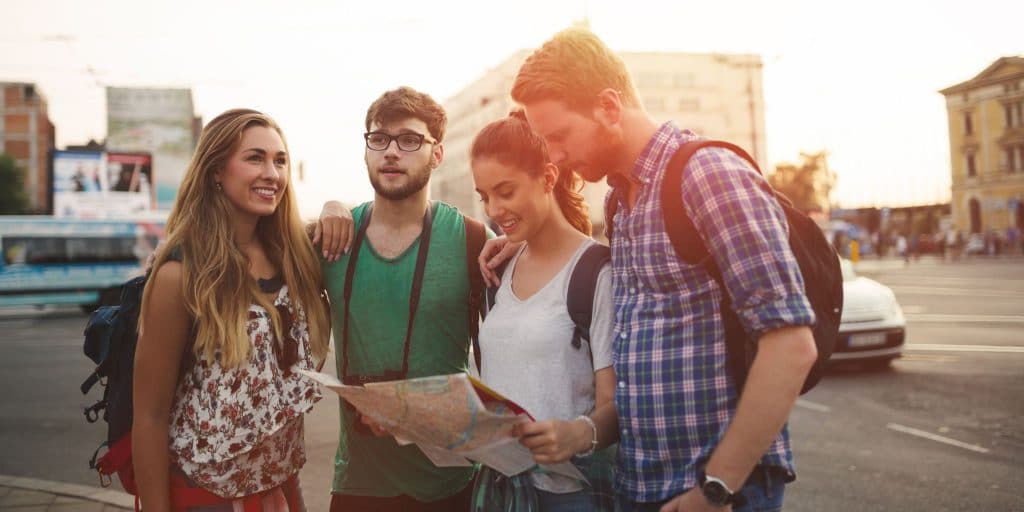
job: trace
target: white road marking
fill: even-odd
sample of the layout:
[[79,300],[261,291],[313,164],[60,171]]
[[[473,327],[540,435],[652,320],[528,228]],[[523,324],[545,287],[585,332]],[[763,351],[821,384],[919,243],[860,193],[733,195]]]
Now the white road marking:
[[927,351],[960,352],[1010,353],[1024,353],[1024,347],[1016,346],[969,345],[935,344],[906,344],[904,348],[908,350]]
[[977,315],[955,314],[910,314],[906,314],[907,319],[914,322],[931,323],[1019,323],[1024,324],[1024,316],[1016,315]]
[[819,412],[826,413],[831,412],[831,408],[828,406],[808,401],[804,399],[798,399],[796,403],[797,406],[803,408]]
[[898,360],[900,363],[913,362],[941,363],[945,363],[958,360],[957,356],[945,355],[915,353],[910,353],[904,352]]
[[925,286],[906,286],[898,284],[888,285],[899,294],[939,296],[985,297],[998,298],[1024,298],[1024,292],[1012,290],[991,290],[956,288],[949,288]]
[[886,427],[892,430],[919,437],[957,447],[984,454],[989,453],[989,449],[976,445],[966,443],[953,439],[928,432],[897,424],[889,423]]
[[901,281],[909,285],[918,284],[925,280],[932,285],[938,285],[951,286],[961,288],[968,286],[976,286],[980,285],[987,286],[1003,287],[1011,285],[1018,287],[1024,287],[1024,280],[1018,279],[989,278],[975,277],[930,276],[889,274],[884,277],[885,284],[892,286],[899,286]]

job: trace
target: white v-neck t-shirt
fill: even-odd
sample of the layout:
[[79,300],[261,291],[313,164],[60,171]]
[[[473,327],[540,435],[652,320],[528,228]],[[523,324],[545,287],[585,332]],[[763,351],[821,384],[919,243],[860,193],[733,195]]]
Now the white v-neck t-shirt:
[[[517,262],[525,247],[518,252],[507,267],[496,295],[494,308],[488,312],[479,334],[483,382],[525,408],[538,421],[553,419],[570,420],[593,411],[595,404],[595,371],[611,366],[613,362],[612,334],[614,323],[610,265],[606,265],[599,273],[593,304],[593,316],[589,343],[582,339],[580,349],[573,347],[571,342],[574,329],[566,304],[569,282],[572,272],[585,249],[596,242],[586,239],[562,269],[535,294],[524,300],[518,298],[511,287]],[[534,486],[549,492],[562,493],[583,489],[576,481],[561,476],[533,473]]]

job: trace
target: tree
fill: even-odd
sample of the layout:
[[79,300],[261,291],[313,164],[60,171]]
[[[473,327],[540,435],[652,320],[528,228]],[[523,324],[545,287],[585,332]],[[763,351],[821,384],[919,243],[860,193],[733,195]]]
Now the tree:
[[801,153],[801,160],[800,164],[782,163],[777,165],[774,173],[768,177],[769,183],[777,190],[791,200],[796,208],[806,213],[813,212],[826,212],[830,206],[829,197],[836,180],[835,173],[829,169],[827,162],[827,151],[822,151],[815,153]]
[[18,168],[14,159],[5,153],[0,153],[0,214],[7,215],[25,213],[29,205],[28,198],[24,186],[24,172]]

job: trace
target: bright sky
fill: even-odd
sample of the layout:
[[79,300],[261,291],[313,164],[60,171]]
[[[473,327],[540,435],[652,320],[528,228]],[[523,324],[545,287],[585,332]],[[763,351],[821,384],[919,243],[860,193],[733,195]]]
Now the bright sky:
[[297,187],[304,214],[314,214],[328,197],[357,203],[372,197],[363,161],[363,121],[367,107],[383,91],[403,84],[419,88],[442,102],[520,48],[534,48],[574,21],[588,16],[592,29],[617,51],[750,52],[763,56],[769,162],[796,161],[800,151],[828,150],[839,180],[833,198],[844,207],[918,204],[949,200],[950,162],[945,103],[938,90],[971,78],[1001,56],[1024,54],[1019,20],[1024,19],[1024,3],[1001,0],[922,0],[838,2],[815,0],[676,2],[650,0],[588,1],[519,0],[512,2],[434,0],[371,2],[317,0],[224,2],[211,0],[144,1],[0,0],[0,81],[34,81],[48,99],[51,119],[56,125],[58,147],[106,137],[105,86],[192,87],[197,114],[208,120],[227,108],[246,106],[269,112],[284,128],[294,157],[305,162],[306,180]]

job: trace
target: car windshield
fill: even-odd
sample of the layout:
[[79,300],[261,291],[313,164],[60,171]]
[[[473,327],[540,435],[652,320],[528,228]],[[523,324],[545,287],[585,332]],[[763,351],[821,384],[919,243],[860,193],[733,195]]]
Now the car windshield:
[[840,261],[843,280],[848,282],[854,280],[858,277],[854,269],[853,264],[850,260],[845,259],[841,259]]

